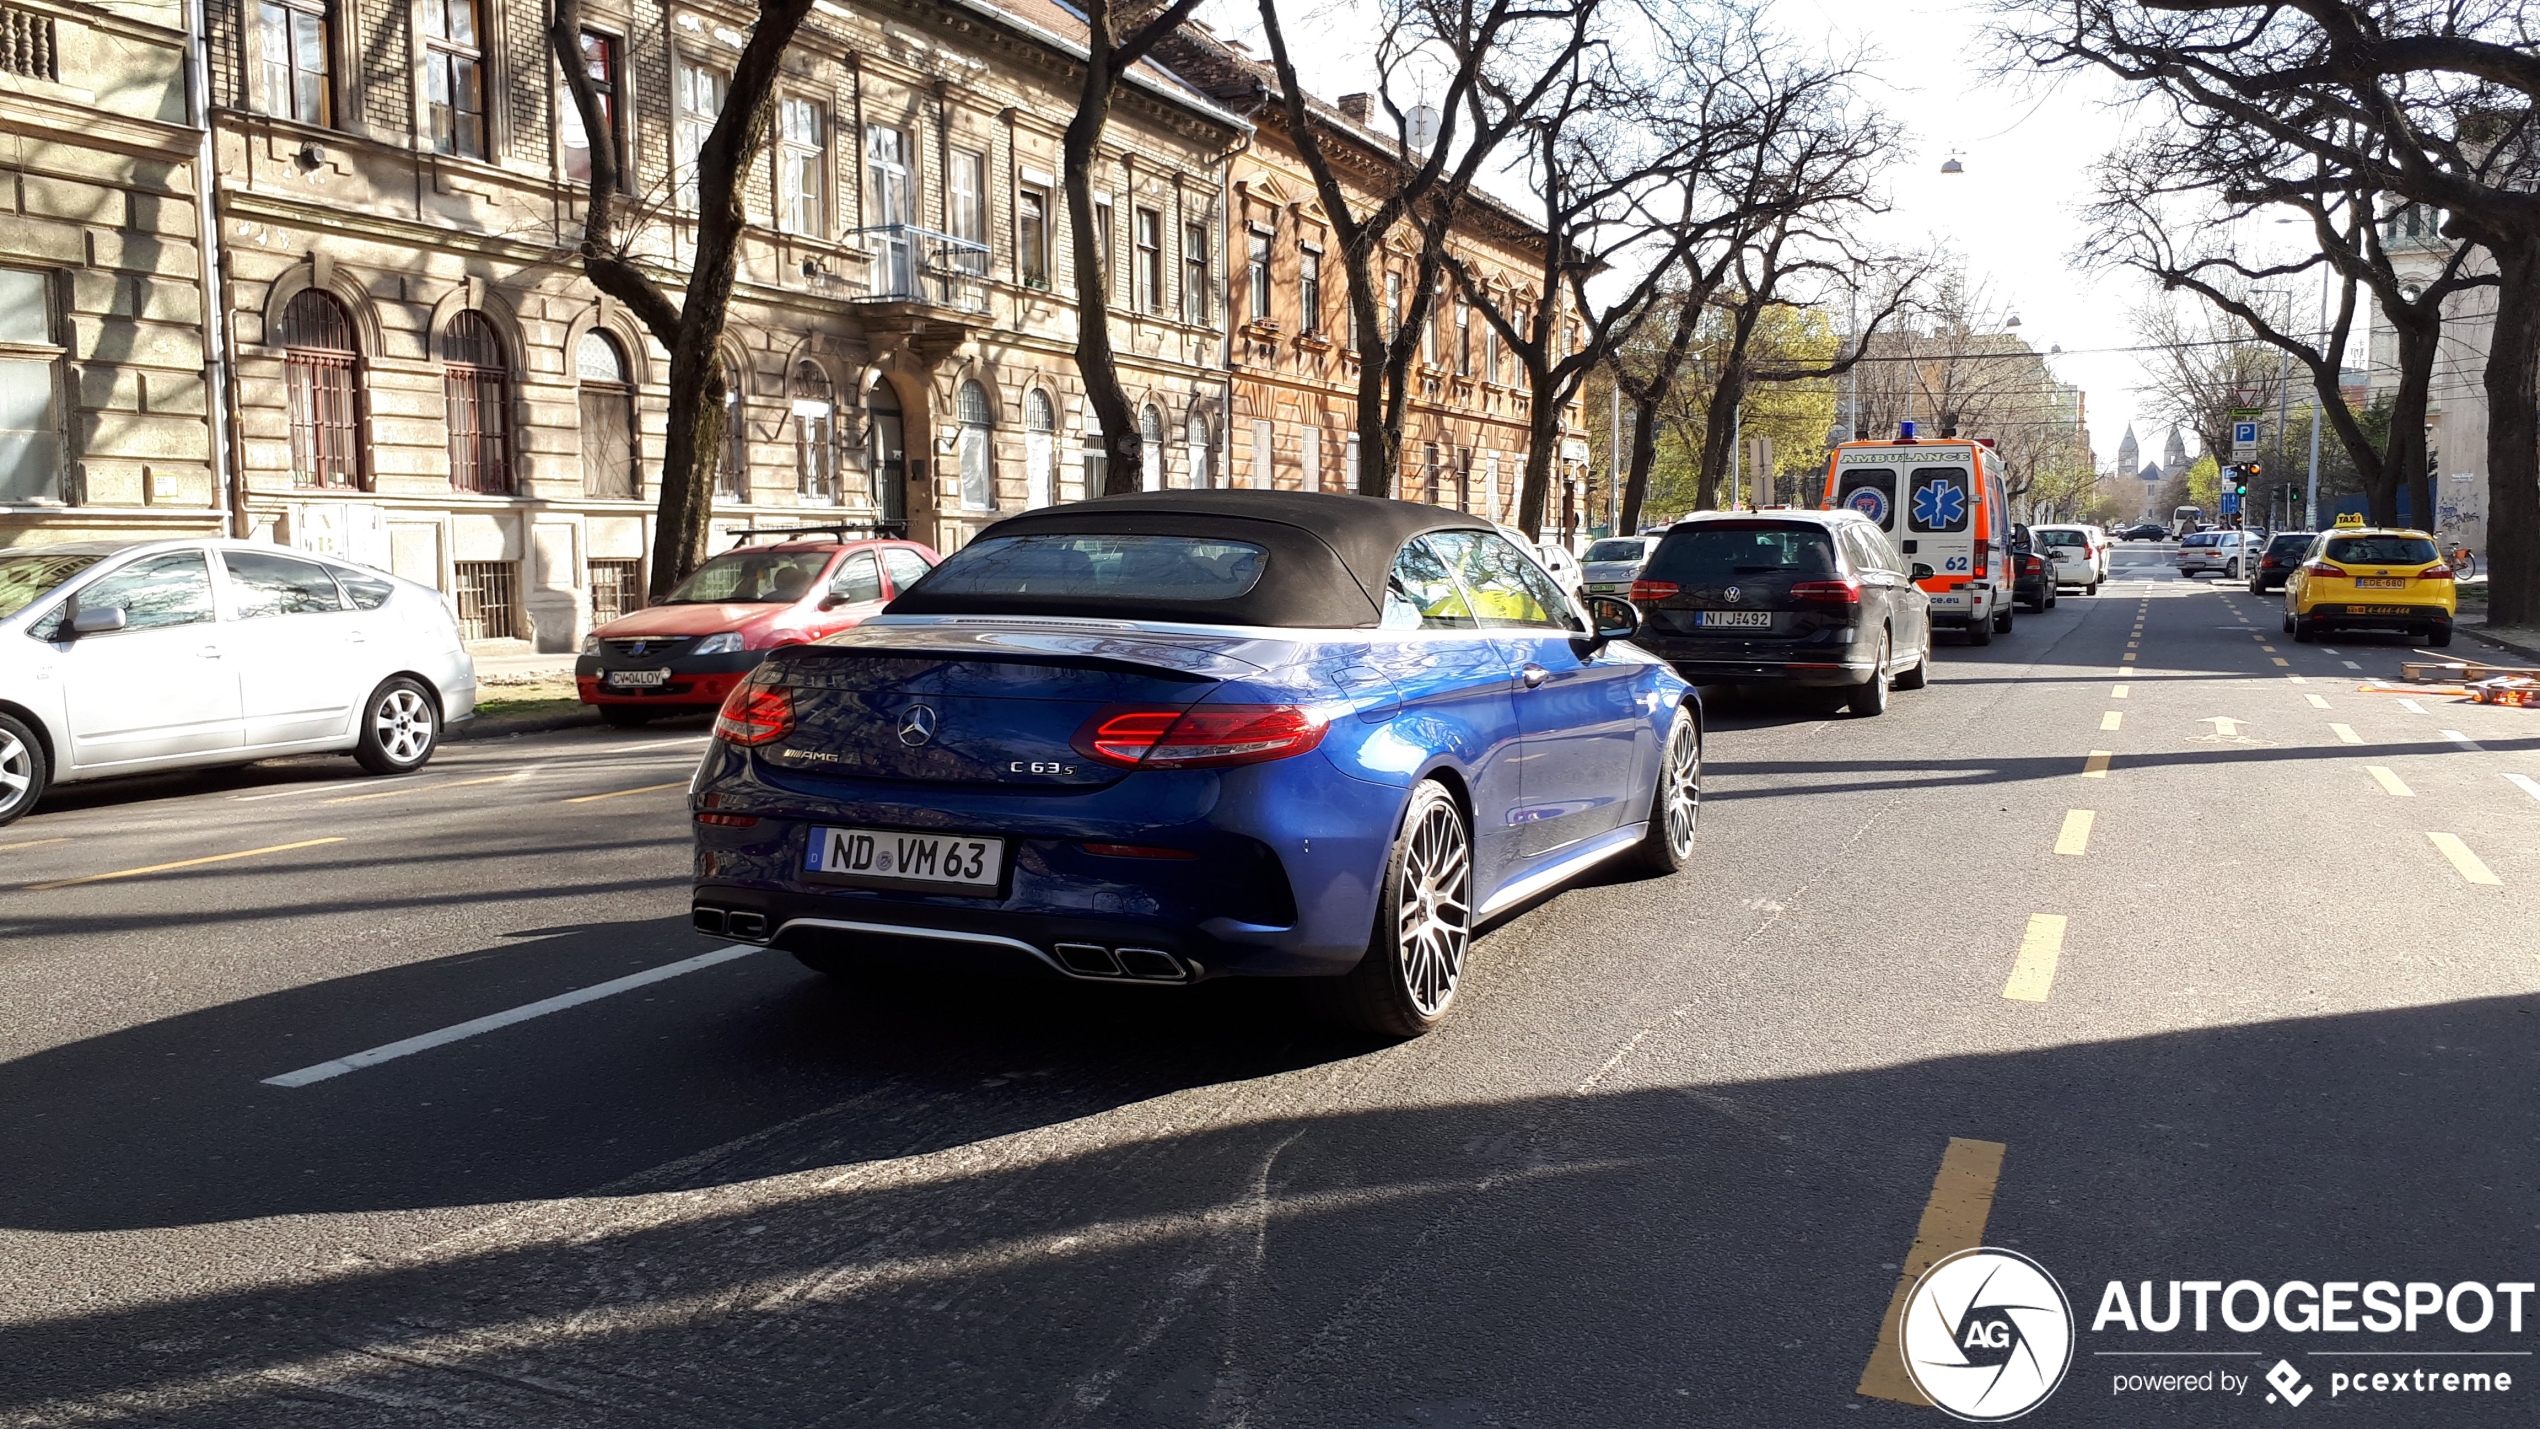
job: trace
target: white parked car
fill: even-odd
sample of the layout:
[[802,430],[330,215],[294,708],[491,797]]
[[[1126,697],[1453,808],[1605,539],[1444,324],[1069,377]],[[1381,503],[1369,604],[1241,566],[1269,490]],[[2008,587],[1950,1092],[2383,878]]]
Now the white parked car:
[[455,623],[436,590],[384,574],[259,542],[215,539],[125,544],[77,543],[0,551],[0,825],[24,815],[51,784],[170,769],[237,764],[284,754],[348,751],[373,774],[407,773],[430,760],[445,724],[473,714],[476,677]]
[[1631,584],[1637,577],[1662,537],[1655,535],[1602,538],[1591,543],[1583,557],[1582,580],[1585,593],[1628,597]]
[[2053,563],[2057,585],[2083,587],[2084,593],[2093,595],[2110,574],[2109,537],[2101,527],[2083,524],[2032,525],[2031,534],[2038,551]]
[[2192,533],[2182,538],[2174,564],[2180,576],[2189,578],[2215,573],[2229,580],[2238,580],[2255,561],[2257,552],[2263,545],[2263,539],[2253,542],[2248,534],[2235,529],[2213,529]]

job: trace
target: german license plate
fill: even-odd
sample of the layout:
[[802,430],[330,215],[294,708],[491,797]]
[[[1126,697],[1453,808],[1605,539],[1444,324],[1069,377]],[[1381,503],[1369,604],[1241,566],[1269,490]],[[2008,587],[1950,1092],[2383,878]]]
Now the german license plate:
[[899,830],[815,826],[810,832],[804,864],[806,875],[826,880],[877,887],[916,888],[949,892],[994,894],[1001,885],[1006,845],[1002,838],[924,833]]
[[1589,592],[1602,594],[1619,592],[1625,588],[1621,583],[1609,582],[1591,582],[1586,584],[1586,588]]
[[1772,622],[1771,613],[1763,611],[1730,611],[1706,610],[1699,613],[1698,625],[1709,627],[1769,628]]
[[2364,577],[2357,579],[2356,586],[2362,589],[2405,589],[2408,583],[2404,578],[2382,578]]
[[607,672],[606,683],[613,688],[641,688],[666,686],[671,673],[668,669],[650,670],[615,670]]

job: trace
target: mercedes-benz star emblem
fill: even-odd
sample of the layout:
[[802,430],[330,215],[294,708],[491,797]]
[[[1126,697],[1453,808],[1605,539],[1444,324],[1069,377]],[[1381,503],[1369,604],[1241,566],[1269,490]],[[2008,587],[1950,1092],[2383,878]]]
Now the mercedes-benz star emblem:
[[930,706],[919,704],[909,708],[903,716],[898,727],[898,736],[903,744],[914,747],[928,743],[936,732],[937,716]]
[[1731,602],[1738,602],[1741,598],[1741,593],[1738,587],[1733,586],[1725,588],[1725,599]]

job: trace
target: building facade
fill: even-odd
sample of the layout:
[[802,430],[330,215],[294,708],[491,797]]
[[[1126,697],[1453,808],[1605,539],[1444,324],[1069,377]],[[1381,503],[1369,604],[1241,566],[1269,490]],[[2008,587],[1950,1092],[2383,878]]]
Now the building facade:
[[[1361,462],[1356,420],[1360,352],[1352,328],[1347,271],[1328,215],[1287,121],[1274,68],[1193,25],[1158,51],[1175,72],[1254,125],[1253,141],[1228,170],[1227,204],[1235,247],[1229,250],[1231,422],[1227,477],[1236,486],[1355,491]],[[1452,506],[1514,524],[1529,442],[1531,393],[1494,327],[1449,287],[1438,295],[1413,368],[1393,493],[1402,499]],[[1497,293],[1502,311],[1517,311],[1541,271],[1542,237],[1511,212],[1479,195],[1469,195],[1450,237],[1461,259]],[[1367,95],[1310,101],[1352,206],[1363,212],[1376,206],[1392,181],[1391,142],[1368,127]],[[1575,410],[1567,414],[1544,519],[1547,536],[1580,523],[1586,459]],[[1388,245],[1380,276],[1389,323],[1406,310],[1417,261],[1407,228],[1402,240]]]
[[[470,637],[570,650],[592,625],[642,600],[665,431],[667,350],[582,277],[573,253],[591,143],[616,145],[641,222],[635,247],[663,275],[682,271],[693,236],[694,159],[727,90],[752,13],[676,0],[592,0],[580,44],[611,133],[587,135],[553,70],[540,8],[498,0],[211,0],[210,57],[226,331],[232,341],[240,522],[249,533],[363,560],[452,593]],[[1081,64],[1081,22],[1058,5],[870,0],[818,9],[786,57],[769,149],[750,176],[747,233],[728,336],[734,422],[717,481],[716,528],[905,522],[912,535],[949,551],[1001,514],[1081,495],[1101,462],[1072,359],[1077,321],[1057,156]],[[1210,460],[1224,428],[1223,173],[1243,124],[1152,68],[1130,76],[1113,111],[1102,199],[1138,264],[1113,324],[1124,379],[1158,420],[1207,441],[1167,458]]]
[[133,539],[214,533],[224,520],[205,335],[209,301],[200,243],[203,134],[191,98],[186,15],[173,3],[0,0],[0,544],[81,539]]

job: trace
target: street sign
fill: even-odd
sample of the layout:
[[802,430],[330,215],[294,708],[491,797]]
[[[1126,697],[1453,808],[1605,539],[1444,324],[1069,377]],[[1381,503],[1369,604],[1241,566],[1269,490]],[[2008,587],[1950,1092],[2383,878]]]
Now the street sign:
[[2227,516],[2238,514],[2241,504],[2241,497],[2237,492],[2225,490],[2220,497],[2220,514]]
[[2255,456],[2259,441],[2259,423],[2254,420],[2234,421],[2233,428],[2233,457],[2237,459]]

